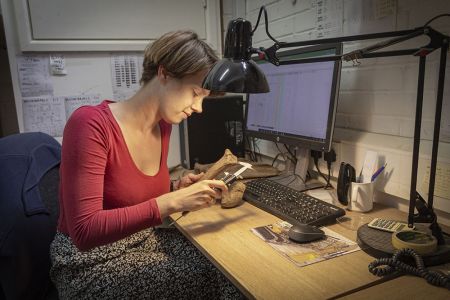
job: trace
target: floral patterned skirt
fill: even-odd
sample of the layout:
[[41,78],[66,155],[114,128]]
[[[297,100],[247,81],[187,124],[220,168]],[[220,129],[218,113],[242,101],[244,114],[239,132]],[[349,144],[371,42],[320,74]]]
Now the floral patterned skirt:
[[52,280],[57,288],[60,299],[246,299],[239,290],[213,265],[175,228],[151,228],[139,232],[119,241],[84,252],[79,251],[68,236],[59,232],[52,243],[50,251],[52,266],[50,273]]

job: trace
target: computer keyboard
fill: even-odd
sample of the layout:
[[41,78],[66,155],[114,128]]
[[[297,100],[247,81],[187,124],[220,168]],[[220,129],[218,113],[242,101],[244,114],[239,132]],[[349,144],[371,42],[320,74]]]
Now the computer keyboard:
[[299,224],[306,224],[318,226],[322,226],[335,222],[338,217],[345,215],[345,211],[343,209],[301,192],[289,187],[265,178],[261,178],[246,183],[246,187],[243,198],[248,202],[294,225]]

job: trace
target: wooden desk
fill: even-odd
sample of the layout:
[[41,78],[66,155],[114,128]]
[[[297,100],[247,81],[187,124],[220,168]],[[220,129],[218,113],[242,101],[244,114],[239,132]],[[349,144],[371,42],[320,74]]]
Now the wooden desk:
[[[191,213],[178,221],[177,226],[186,237],[206,256],[249,298],[264,299],[321,299],[333,297],[371,283],[384,281],[368,272],[368,265],[374,258],[361,251],[342,256],[304,267],[298,267],[281,255],[250,231],[253,228],[277,222],[278,218],[259,209],[245,201],[241,206],[230,209],[223,209],[218,205]],[[398,218],[406,220],[406,214],[402,213],[395,209],[376,205],[373,211],[368,215],[375,217]],[[356,232],[345,228],[338,224],[328,227],[352,240],[356,240]],[[176,218],[181,214],[173,214],[172,218]],[[349,216],[358,215],[350,212]]]
[[446,299],[450,299],[450,291],[444,288],[431,286],[424,279],[408,275],[400,277],[371,287],[370,287],[338,299],[348,299],[355,300],[359,299],[363,300],[372,299],[434,299],[432,300]]

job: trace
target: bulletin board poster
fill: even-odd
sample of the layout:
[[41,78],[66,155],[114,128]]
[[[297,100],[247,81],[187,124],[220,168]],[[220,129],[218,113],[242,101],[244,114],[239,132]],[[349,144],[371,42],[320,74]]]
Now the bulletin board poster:
[[[24,132],[42,132],[50,135],[54,137],[61,137],[66,123],[73,112],[81,106],[90,105],[96,105],[100,103],[102,98],[100,94],[91,94],[71,95],[55,96],[51,76],[67,74],[64,65],[64,57],[52,55],[25,55],[17,57],[17,63],[20,89],[22,98],[22,107],[24,127]],[[57,71],[55,74],[55,65]]]

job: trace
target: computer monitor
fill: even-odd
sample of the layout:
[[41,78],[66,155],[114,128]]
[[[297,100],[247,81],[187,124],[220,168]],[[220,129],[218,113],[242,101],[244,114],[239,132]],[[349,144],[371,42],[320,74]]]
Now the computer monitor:
[[341,61],[322,61],[299,63],[299,59],[322,56],[332,56],[342,54],[342,43],[306,47],[277,53],[279,60],[286,63],[279,66],[274,65],[264,60],[255,59],[267,78],[270,88],[270,92],[261,94],[249,94],[246,108],[245,136],[253,137],[286,144],[303,149],[312,149],[322,151],[330,151],[333,133],[340,77]]
[[315,56],[338,55],[342,53],[342,48],[341,44],[308,47],[284,52],[277,54],[281,61],[288,61],[288,64],[276,66],[264,60],[255,60],[266,75],[270,88],[270,93],[254,94],[249,95],[246,110],[246,120],[245,131],[246,135],[258,138],[321,151],[329,151],[331,144],[333,131],[340,75],[340,61],[333,61],[302,63],[298,63],[294,60]]

